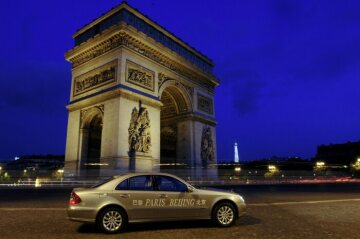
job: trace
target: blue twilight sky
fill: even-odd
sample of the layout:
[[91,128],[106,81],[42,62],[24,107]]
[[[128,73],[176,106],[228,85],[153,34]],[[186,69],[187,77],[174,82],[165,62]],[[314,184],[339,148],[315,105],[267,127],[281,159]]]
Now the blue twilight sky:
[[[233,159],[233,142],[238,141],[240,159],[251,160],[275,155],[311,157],[316,153],[316,145],[360,140],[360,66],[360,1],[356,0],[210,0],[186,0],[180,1],[158,0],[131,0],[127,2],[212,59],[216,65],[214,72],[222,82],[216,90],[216,103],[218,156],[220,160]],[[59,1],[39,0],[2,1],[0,13],[1,26],[0,81],[0,109],[1,115],[0,160],[24,154],[63,154],[65,150],[67,115],[65,106],[69,102],[71,74],[71,65],[64,60],[64,53],[73,46],[72,33],[118,4],[121,0],[63,0]]]

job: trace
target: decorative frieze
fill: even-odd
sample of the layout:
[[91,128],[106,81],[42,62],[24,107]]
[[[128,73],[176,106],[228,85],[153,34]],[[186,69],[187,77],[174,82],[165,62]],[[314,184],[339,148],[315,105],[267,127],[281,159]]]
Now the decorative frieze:
[[[146,57],[177,73],[206,88],[211,92],[214,92],[214,85],[205,82],[201,80],[193,74],[186,70],[178,64],[173,61],[168,57],[158,51],[151,48],[133,37],[132,37],[124,32],[121,32],[110,37],[104,41],[94,46],[79,54],[72,57],[69,57],[69,61],[72,63],[72,67],[76,67],[89,61],[94,58],[104,54],[118,47],[124,46]],[[70,52],[67,54],[71,54],[71,50]]]
[[100,67],[86,73],[82,75],[75,77],[74,84],[73,96],[76,96],[106,84],[116,81],[117,61],[113,61]]
[[199,110],[211,115],[213,114],[213,100],[211,98],[204,96],[200,94],[197,94],[197,106],[198,110]]
[[154,91],[155,72],[154,74],[154,72],[146,68],[131,61],[127,60],[126,63],[126,81],[130,83],[134,84],[149,90]]

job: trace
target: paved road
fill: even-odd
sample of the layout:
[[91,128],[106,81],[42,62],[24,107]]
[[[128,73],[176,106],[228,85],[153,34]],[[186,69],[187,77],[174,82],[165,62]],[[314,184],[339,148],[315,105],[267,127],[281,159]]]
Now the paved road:
[[360,184],[332,184],[330,185],[284,185],[246,186],[232,187],[234,191],[241,193],[248,203],[248,213],[231,228],[215,228],[207,221],[140,224],[131,225],[128,230],[118,235],[103,235],[93,226],[67,221],[65,208],[71,189],[0,189],[0,238],[105,238],[188,238],[298,238],[359,238],[360,232]]

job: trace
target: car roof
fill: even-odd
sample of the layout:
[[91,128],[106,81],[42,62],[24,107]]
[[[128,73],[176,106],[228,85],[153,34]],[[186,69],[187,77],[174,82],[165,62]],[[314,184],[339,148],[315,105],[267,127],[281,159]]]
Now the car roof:
[[175,175],[167,173],[153,172],[128,172],[130,173],[126,173],[112,176],[113,180],[110,181],[105,183],[104,184],[99,186],[97,189],[108,189],[115,188],[121,180],[124,180],[131,177],[136,176],[167,176],[175,178],[181,181],[186,184],[189,184],[184,180]]

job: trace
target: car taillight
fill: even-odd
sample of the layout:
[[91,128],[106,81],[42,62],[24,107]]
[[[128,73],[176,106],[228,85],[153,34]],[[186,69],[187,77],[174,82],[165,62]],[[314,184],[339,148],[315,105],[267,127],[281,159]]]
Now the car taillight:
[[71,195],[69,202],[70,206],[71,205],[79,204],[81,202],[81,198],[74,192],[72,192]]

